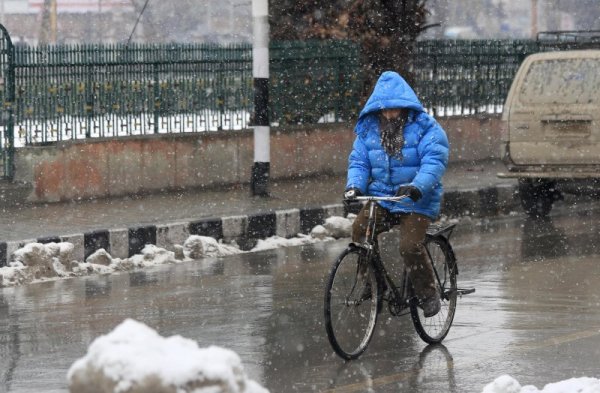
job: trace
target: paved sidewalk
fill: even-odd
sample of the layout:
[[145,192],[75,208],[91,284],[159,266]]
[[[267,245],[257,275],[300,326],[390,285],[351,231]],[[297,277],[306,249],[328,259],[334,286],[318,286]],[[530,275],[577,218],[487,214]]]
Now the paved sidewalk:
[[[0,254],[8,253],[6,243],[23,243],[27,240],[53,241],[58,239],[63,240],[69,235],[129,229],[129,238],[136,228],[183,222],[191,233],[203,234],[203,229],[207,229],[207,234],[213,233],[202,222],[220,221],[221,228],[223,218],[243,216],[258,218],[257,226],[266,226],[259,217],[269,216],[268,222],[275,221],[275,213],[295,209],[300,210],[300,221],[304,218],[306,222],[299,225],[301,231],[324,215],[314,209],[330,209],[327,213],[340,212],[342,195],[345,184],[345,176],[323,176],[311,178],[282,181],[272,181],[270,185],[271,198],[250,197],[248,185],[220,190],[194,190],[177,193],[164,193],[156,195],[37,205],[1,207],[0,212],[2,218],[0,226]],[[493,215],[504,209],[513,207],[515,180],[497,179],[496,173],[505,169],[499,161],[491,160],[479,162],[455,164],[450,166],[444,178],[445,194],[444,212],[449,215],[469,214],[478,215]],[[90,241],[86,238],[86,250],[94,249],[94,245],[88,246]],[[268,230],[263,235],[275,231]],[[195,222],[201,224],[189,226]]]

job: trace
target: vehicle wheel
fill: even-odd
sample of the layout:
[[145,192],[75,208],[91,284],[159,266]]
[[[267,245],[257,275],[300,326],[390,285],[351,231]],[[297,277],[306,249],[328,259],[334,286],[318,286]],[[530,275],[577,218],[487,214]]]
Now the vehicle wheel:
[[542,180],[543,179],[519,179],[519,195],[522,207],[526,213],[533,218],[538,218],[547,216],[550,212],[552,208],[554,200],[554,183]]
[[382,292],[372,265],[368,263],[366,250],[351,246],[342,252],[332,267],[325,292],[324,307],[325,326],[330,344],[338,355],[347,360],[356,359],[365,351],[373,335],[377,319],[379,305],[382,300]]
[[455,313],[457,298],[457,282],[456,278],[457,272],[453,253],[447,240],[443,238],[435,237],[437,238],[428,238],[426,242],[426,248],[428,256],[433,264],[436,280],[441,296],[441,309],[435,316],[428,318],[425,317],[422,309],[414,302],[411,303],[411,315],[416,331],[422,340],[430,344],[441,342],[447,334],[451,326]]

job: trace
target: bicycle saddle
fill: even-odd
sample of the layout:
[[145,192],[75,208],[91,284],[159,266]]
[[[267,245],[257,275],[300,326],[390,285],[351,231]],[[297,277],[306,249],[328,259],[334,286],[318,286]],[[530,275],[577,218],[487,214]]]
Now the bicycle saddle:
[[427,229],[427,235],[432,237],[441,236],[446,237],[444,238],[449,239],[452,233],[452,232],[456,226],[456,224],[441,225],[439,224],[431,224]]

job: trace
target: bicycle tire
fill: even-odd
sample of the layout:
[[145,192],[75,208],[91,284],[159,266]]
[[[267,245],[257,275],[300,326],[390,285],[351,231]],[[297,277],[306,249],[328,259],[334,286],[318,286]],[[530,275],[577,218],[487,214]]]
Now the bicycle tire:
[[425,317],[422,310],[415,301],[410,304],[411,316],[415,329],[422,340],[429,344],[439,343],[445,338],[449,331],[452,324],[455,313],[457,300],[457,270],[453,252],[449,243],[445,238],[438,236],[436,237],[427,237],[425,244],[427,251],[428,259],[432,262],[436,276],[436,284],[440,290],[441,300],[441,309],[437,314],[429,318]]
[[[371,263],[367,263],[367,251],[358,247],[350,246],[342,252],[333,265],[329,275],[325,292],[324,307],[325,326],[330,344],[336,353],[345,360],[352,360],[358,358],[366,349],[373,335],[382,298],[381,286]],[[370,297],[367,289],[370,284]]]

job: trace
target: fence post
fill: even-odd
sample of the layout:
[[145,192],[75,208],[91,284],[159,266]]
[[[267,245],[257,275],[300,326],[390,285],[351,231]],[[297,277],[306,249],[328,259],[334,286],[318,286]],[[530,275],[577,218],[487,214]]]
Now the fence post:
[[268,0],[253,0],[252,5],[254,38],[253,43],[253,67],[254,89],[254,162],[251,174],[251,192],[253,196],[269,196],[270,152],[270,134],[268,85],[269,81],[269,39],[268,6]]
[[5,125],[5,138],[6,144],[3,148],[0,142],[0,148],[5,149],[4,153],[6,156],[4,160],[4,178],[12,181],[15,175],[14,158],[15,153],[14,134],[14,115],[15,93],[15,52],[13,43],[8,32],[4,26],[0,24],[0,28],[5,42],[7,59],[6,73],[5,78],[6,93],[3,111],[3,122]]
[[159,118],[160,112],[159,114],[161,104],[160,95],[160,85],[158,68],[158,64],[156,62],[153,64],[154,84],[154,106],[153,110],[154,118],[154,125],[153,129],[155,134],[159,134]]
[[93,79],[93,70],[91,50],[90,46],[84,46],[83,49],[86,53],[85,60],[88,64],[87,65],[88,72],[87,72],[86,95],[86,104],[85,108],[86,114],[86,139],[91,138],[92,132],[92,120],[94,104]]

